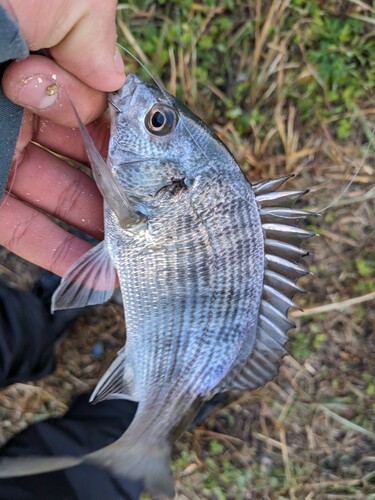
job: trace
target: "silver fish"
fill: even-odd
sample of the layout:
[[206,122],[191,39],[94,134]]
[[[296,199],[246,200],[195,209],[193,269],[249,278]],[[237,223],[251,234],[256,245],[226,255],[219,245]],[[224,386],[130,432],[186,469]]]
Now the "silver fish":
[[107,468],[115,474],[142,481],[146,490],[172,495],[174,490],[169,464],[172,443],[194,418],[204,402],[222,391],[254,389],[264,384],[277,374],[281,359],[285,353],[286,332],[294,326],[287,316],[294,294],[303,290],[295,283],[308,271],[297,262],[307,253],[300,248],[301,242],[313,234],[298,226],[308,213],[289,207],[307,191],[278,190],[290,176],[267,180],[251,185],[226,147],[207,126],[172,96],[130,74],[122,89],[109,97],[112,108],[111,136],[107,164],[101,158],[84,127],[80,124],[96,180],[105,200],[105,240],[86,254],[68,271],[54,297],[54,308],[80,307],[103,302],[112,296],[117,271],[123,296],[127,335],[127,342],[94,391],[92,401],[118,397],[138,401],[137,413],[129,428],[118,441],[100,450],[81,457],[62,457],[3,460],[0,465],[0,477],[40,473],[83,463],[93,463]]

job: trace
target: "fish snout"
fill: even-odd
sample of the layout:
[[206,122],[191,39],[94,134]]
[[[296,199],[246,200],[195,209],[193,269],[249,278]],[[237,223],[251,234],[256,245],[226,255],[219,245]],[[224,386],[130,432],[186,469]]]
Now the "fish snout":
[[118,90],[109,94],[108,102],[109,102],[115,110],[120,111],[124,109],[128,103],[127,101],[133,96],[137,87],[141,82],[141,81],[137,76],[133,74],[127,75],[125,84]]

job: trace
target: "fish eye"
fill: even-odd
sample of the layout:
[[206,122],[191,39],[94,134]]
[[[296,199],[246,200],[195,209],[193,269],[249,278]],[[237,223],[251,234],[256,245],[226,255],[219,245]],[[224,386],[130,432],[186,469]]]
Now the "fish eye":
[[152,107],[150,111],[146,114],[145,121],[146,129],[154,135],[161,136],[166,135],[172,131],[175,127],[177,123],[177,115],[173,109],[168,106],[163,105],[157,105]]

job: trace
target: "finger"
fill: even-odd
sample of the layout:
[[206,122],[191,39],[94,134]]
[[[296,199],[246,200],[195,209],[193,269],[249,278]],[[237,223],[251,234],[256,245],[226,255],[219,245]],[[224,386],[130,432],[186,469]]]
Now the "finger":
[[[82,163],[88,164],[88,160],[81,133],[77,127],[73,129],[58,125],[51,121],[42,119],[34,120],[33,134],[32,136],[35,141],[53,151]],[[110,132],[109,118],[106,114],[86,126],[97,148],[104,158],[106,157]]]
[[7,196],[0,210],[0,244],[21,257],[60,276],[64,274],[71,265],[82,255],[92,247],[89,243],[69,233],[57,226],[50,218],[12,196]]
[[90,86],[103,91],[113,91],[118,89],[125,83],[125,76],[123,60],[116,46],[117,37],[115,20],[117,1],[111,0],[91,0],[88,11],[61,42],[51,48],[50,52],[56,62]]
[[29,144],[27,148],[13,170],[7,186],[11,193],[36,208],[54,216],[74,227],[99,239],[103,238],[103,206],[102,198],[93,180],[83,172],[69,165],[61,159],[33,144]]
[[[13,163],[14,165],[21,161],[25,150],[31,140],[59,154],[83,164],[90,166],[81,134],[77,128],[69,128],[59,125],[47,120],[41,120],[37,115],[25,110],[16,146]],[[108,115],[102,115],[99,119],[86,126],[88,130],[102,156],[105,158],[107,154],[109,136],[110,132],[109,119]]]
[[105,93],[93,89],[89,87],[47,57],[33,55],[24,60],[11,63],[5,71],[2,83],[4,92],[9,99],[44,118],[52,120],[56,123],[68,127],[77,127],[77,122],[70,101],[73,102],[83,122],[87,123],[93,121],[102,114],[107,107],[107,98]]
[[11,4],[6,1],[4,6],[8,9],[9,13],[16,18],[30,50],[48,49],[57,62],[61,66],[91,87],[104,91],[110,91],[117,90],[124,82],[124,68],[122,60],[116,49],[116,27],[115,20],[117,0],[79,0],[55,0],[51,2],[46,2],[42,0],[12,0]]

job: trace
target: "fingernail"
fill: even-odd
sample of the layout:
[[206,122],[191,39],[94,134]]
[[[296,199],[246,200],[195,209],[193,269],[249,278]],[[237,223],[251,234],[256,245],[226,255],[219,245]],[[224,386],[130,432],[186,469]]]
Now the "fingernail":
[[114,62],[117,73],[118,72],[122,74],[124,74],[124,63],[120,52],[118,48],[116,47],[114,55]]
[[59,95],[59,88],[55,80],[47,77],[44,75],[35,75],[21,82],[21,87],[17,96],[17,102],[26,107],[38,110],[43,110],[53,105],[56,101]]

